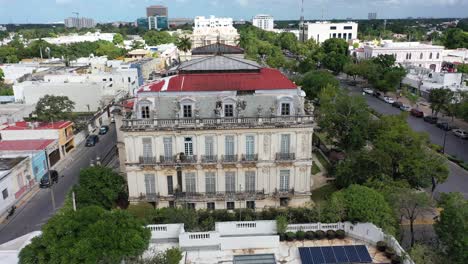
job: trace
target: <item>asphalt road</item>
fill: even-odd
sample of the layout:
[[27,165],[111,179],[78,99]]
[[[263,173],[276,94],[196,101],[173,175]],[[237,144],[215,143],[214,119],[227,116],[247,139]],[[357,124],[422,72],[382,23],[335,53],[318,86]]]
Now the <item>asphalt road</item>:
[[[442,192],[459,192],[463,194],[466,199],[468,199],[468,172],[451,162],[449,162],[449,177],[446,182],[437,186],[435,191],[435,195]],[[364,96],[369,106],[378,112],[385,115],[395,115],[402,114],[400,110],[381,100],[370,95],[362,95],[362,91],[357,87],[347,85],[341,81],[341,86],[349,90],[351,94]],[[429,136],[431,142],[442,146],[445,132],[434,125],[424,122],[422,118],[417,118],[410,116],[406,119],[413,130],[421,132],[426,132]],[[454,155],[468,163],[468,140],[464,140],[457,137],[450,132],[447,132],[446,141],[445,152],[451,155]]]
[[[74,160],[63,160],[68,165],[59,171],[59,182],[54,187],[54,192],[57,209],[62,206],[66,196],[71,187],[78,182],[80,169],[88,167],[93,160],[106,154],[116,145],[116,135],[115,126],[111,124],[109,132],[105,135],[100,136],[100,141],[95,147],[84,147],[84,142],[77,147],[72,154]],[[31,198],[27,204],[26,204],[15,213],[14,218],[6,224],[0,224],[0,244],[26,234],[30,232],[40,230],[43,224],[55,213],[52,207],[51,200],[50,189],[41,189],[35,196]]]

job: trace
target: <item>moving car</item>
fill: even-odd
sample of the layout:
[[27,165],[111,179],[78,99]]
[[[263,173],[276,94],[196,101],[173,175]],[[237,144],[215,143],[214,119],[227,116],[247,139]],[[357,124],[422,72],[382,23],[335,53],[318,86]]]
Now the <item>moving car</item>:
[[408,105],[403,104],[403,105],[400,106],[400,110],[405,111],[410,111],[411,109],[412,108]]
[[446,131],[450,131],[451,130],[456,128],[452,126],[447,122],[438,122],[436,125],[437,127]]
[[410,110],[410,113],[412,116],[421,118],[424,117],[424,113],[421,110],[414,108]]
[[463,139],[468,139],[468,132],[465,131],[461,129],[453,129],[452,131],[454,134],[455,135],[458,137],[462,138]]
[[363,91],[364,93],[372,95],[374,92],[372,89],[368,88],[363,88]]
[[438,118],[434,116],[425,116],[424,119],[424,121],[429,123],[432,124],[436,124],[438,120]]
[[99,142],[99,137],[96,135],[91,135],[87,138],[85,146],[89,147],[94,146]]
[[385,95],[384,100],[385,102],[391,104],[393,104],[395,101],[393,98],[386,96]]
[[392,106],[398,108],[399,108],[404,104],[402,102],[396,101],[393,103],[392,102]]
[[[47,188],[54,184],[54,183],[58,183],[58,172],[55,170],[49,170],[49,173],[43,176],[40,181],[40,188]],[[49,175],[50,173],[50,180],[52,181],[52,185],[49,180],[49,179]]]
[[109,129],[109,126],[105,125],[104,125],[100,127],[99,131],[99,135],[103,135],[107,133]]

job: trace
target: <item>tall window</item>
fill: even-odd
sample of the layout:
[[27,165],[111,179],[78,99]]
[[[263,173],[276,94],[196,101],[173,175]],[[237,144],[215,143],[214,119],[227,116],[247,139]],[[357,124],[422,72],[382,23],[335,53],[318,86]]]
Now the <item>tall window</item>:
[[4,200],[8,198],[9,194],[8,195],[8,191],[9,190],[5,189],[2,191],[2,196]]
[[174,193],[173,186],[173,177],[171,176],[167,176],[167,180],[168,194],[171,195]]
[[146,195],[152,195],[156,194],[155,180],[155,176],[152,174],[145,174],[145,183]]
[[195,193],[196,191],[196,180],[195,173],[186,173],[185,176],[186,189],[186,193]]
[[183,105],[183,117],[186,118],[191,118],[192,116],[192,105]]
[[184,151],[186,152],[184,152],[186,156],[192,156],[193,154],[193,142],[191,137],[186,137],[184,140]]
[[291,112],[290,109],[290,103],[281,103],[281,115],[284,116],[289,116]]
[[165,159],[169,160],[172,159],[173,154],[172,145],[172,139],[171,137],[167,137],[163,139],[164,151],[164,155]]
[[423,59],[423,53],[420,54],[420,59]]
[[213,136],[206,136],[205,139],[205,155],[209,157],[215,156],[214,155],[214,141]]
[[288,170],[280,170],[280,191],[285,192],[289,190],[289,185],[290,171]]
[[234,150],[234,136],[226,136],[225,139],[225,155],[227,156],[231,156],[235,155]]
[[150,118],[150,107],[148,106],[141,106],[141,118],[146,119]]
[[234,193],[235,191],[235,172],[226,172],[225,175],[225,182],[226,186],[225,187],[225,191],[228,193]]
[[205,175],[205,185],[206,183],[205,189],[206,193],[215,193],[216,191],[216,177],[214,172],[206,172]]
[[252,158],[255,153],[255,140],[254,136],[246,136],[246,155],[249,159],[249,155]]
[[440,55],[441,54],[437,53],[436,58],[437,59],[439,59]]
[[143,157],[145,158],[149,158],[153,156],[152,151],[152,143],[151,138],[144,138],[142,139],[143,149]]
[[281,136],[281,140],[280,151],[282,154],[286,154],[290,153],[290,134],[282,134]]
[[225,104],[224,107],[224,116],[227,117],[233,117],[234,115],[234,105],[232,104]]
[[409,54],[409,58],[411,61],[412,57],[412,53]]
[[255,171],[246,171],[245,174],[245,191],[248,192],[254,192],[256,188],[255,187]]
[[429,59],[432,59],[433,57],[432,51],[429,56]]

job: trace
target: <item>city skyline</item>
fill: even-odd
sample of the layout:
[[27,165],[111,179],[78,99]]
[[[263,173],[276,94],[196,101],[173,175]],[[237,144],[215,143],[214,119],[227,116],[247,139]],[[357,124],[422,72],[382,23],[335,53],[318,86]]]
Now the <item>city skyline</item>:
[[[80,16],[92,18],[99,22],[126,21],[134,21],[139,17],[146,16],[146,7],[153,5],[164,5],[168,7],[171,18],[191,18],[201,15],[207,16],[211,15],[231,17],[235,19],[242,19],[249,20],[257,14],[263,13],[272,15],[277,20],[300,19],[300,0],[237,0],[233,1],[215,0],[170,0],[161,1],[139,0],[121,0],[117,1],[107,0],[90,1],[92,0],[0,0],[0,24],[13,23],[46,23],[61,22],[67,17],[74,16],[71,12],[79,12]],[[377,12],[379,18],[434,17],[466,17],[465,11],[468,6],[468,0],[360,0],[349,3],[344,0],[306,0],[304,4],[304,12],[306,20],[323,19],[344,19],[348,18],[359,19],[366,19],[369,12]],[[284,5],[288,5],[289,13],[284,13]],[[23,7],[27,5],[27,10]]]

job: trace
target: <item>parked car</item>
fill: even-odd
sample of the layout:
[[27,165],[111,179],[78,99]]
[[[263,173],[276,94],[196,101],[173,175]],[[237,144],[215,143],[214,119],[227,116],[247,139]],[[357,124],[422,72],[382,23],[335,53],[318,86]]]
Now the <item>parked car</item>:
[[391,104],[393,104],[395,101],[393,98],[386,96],[385,95],[384,100],[385,102]]
[[438,122],[436,125],[437,127],[446,131],[451,131],[449,130],[457,129],[455,127],[451,125],[447,122]]
[[[54,183],[58,183],[58,172],[55,170],[49,170],[49,173],[43,176],[40,181],[40,188],[47,188],[54,184]],[[49,175],[50,173],[50,181],[49,179]],[[52,184],[49,182],[52,181]]]
[[436,124],[438,120],[438,118],[434,116],[425,116],[424,119],[424,121],[429,123],[432,124]]
[[424,113],[421,110],[414,108],[410,110],[410,113],[412,116],[421,118],[424,117]]
[[368,88],[363,88],[363,92],[367,94],[372,95],[374,92],[372,89]]
[[461,129],[453,129],[452,131],[456,136],[461,138],[464,139],[468,139],[468,132],[465,131]]
[[99,132],[100,135],[103,135],[107,133],[109,129],[109,127],[110,126],[104,125],[100,127]]
[[405,111],[410,111],[411,109],[412,108],[408,105],[403,104],[403,105],[400,106],[400,110]]
[[381,93],[377,91],[374,91],[373,96],[379,98],[381,97]]
[[85,146],[89,147],[94,146],[99,142],[99,137],[96,135],[91,135],[87,138]]
[[392,106],[398,108],[399,108],[404,104],[402,102],[396,101],[393,103],[392,102]]

